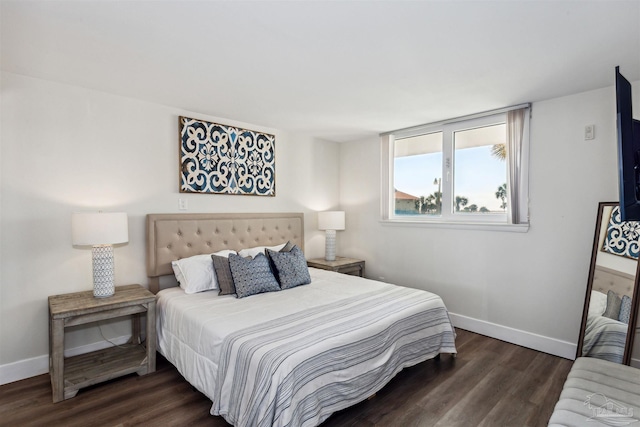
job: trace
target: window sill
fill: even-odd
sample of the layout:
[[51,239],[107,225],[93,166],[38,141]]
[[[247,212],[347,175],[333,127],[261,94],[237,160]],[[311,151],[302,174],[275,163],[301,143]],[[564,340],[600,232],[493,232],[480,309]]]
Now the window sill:
[[485,231],[515,232],[520,233],[526,233],[529,229],[530,224],[516,224],[494,223],[453,222],[433,221],[401,220],[394,219],[392,220],[380,220],[380,223],[384,226],[401,226],[418,227],[442,229],[480,230]]

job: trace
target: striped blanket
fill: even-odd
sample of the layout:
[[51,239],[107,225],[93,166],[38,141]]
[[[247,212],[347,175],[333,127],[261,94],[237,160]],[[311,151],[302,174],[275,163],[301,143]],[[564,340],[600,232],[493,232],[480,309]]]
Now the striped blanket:
[[316,426],[337,411],[364,400],[379,390],[401,370],[443,353],[455,353],[455,334],[446,309],[440,297],[432,293],[311,268],[311,285],[239,299],[208,292],[188,296],[178,288],[166,289],[158,294],[158,349],[188,381],[212,400],[211,414],[223,416],[229,423],[239,427],[276,426]]
[[434,298],[433,294],[400,287],[391,287],[384,290],[346,299],[337,304],[325,305],[280,318],[233,333],[224,340],[218,371],[219,387],[215,396],[212,413],[224,416],[227,421],[237,426],[294,426],[317,425],[333,412],[363,400],[381,388],[401,369],[433,357],[442,351],[455,353],[454,334],[446,310],[443,306],[427,307]]
[[622,363],[625,349],[628,324],[602,316],[597,316],[589,315],[586,324],[582,356],[593,357],[617,363]]

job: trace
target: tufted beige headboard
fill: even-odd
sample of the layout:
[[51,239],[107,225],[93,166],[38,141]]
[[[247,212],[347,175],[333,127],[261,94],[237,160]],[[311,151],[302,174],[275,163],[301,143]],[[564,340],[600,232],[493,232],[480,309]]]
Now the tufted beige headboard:
[[607,294],[608,290],[612,290],[621,296],[626,295],[632,298],[635,285],[635,277],[626,273],[598,265],[595,266],[592,289]]
[[212,253],[225,249],[239,250],[244,248],[275,245],[290,241],[304,250],[304,222],[302,213],[204,213],[200,214],[148,214],[146,219],[147,239],[147,275],[150,279],[149,289],[156,294],[159,289],[159,277],[173,274],[171,261],[195,255]]

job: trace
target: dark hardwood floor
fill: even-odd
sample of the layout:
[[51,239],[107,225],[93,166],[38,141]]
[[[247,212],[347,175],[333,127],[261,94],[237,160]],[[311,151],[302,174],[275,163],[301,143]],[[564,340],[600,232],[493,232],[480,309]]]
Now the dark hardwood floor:
[[[572,362],[567,360],[462,330],[457,330],[458,357],[454,359],[444,354],[439,361],[431,360],[402,371],[382,390],[373,398],[333,415],[321,426],[325,427],[368,426],[546,426]],[[209,415],[211,403],[206,397],[192,388],[165,359],[159,356],[156,373],[141,377],[134,374],[81,390],[76,397],[53,405],[49,376],[43,375],[0,386],[0,426],[132,426],[136,425],[161,426],[229,426],[222,418]]]

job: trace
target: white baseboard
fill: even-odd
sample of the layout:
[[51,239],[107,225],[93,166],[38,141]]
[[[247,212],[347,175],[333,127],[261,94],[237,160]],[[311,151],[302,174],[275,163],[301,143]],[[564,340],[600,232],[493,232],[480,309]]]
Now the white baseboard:
[[460,315],[453,313],[449,313],[454,326],[466,330],[532,349],[571,360],[575,360],[577,348],[576,344],[508,327]]
[[[49,365],[48,354],[3,365],[0,365],[0,385],[6,384],[39,375],[49,373]],[[102,341],[65,350],[65,357],[69,357],[107,348],[113,345],[106,341]],[[114,343],[120,345],[127,343],[131,337],[131,335],[112,338],[109,339]]]
[[632,358],[631,357],[630,366],[637,368],[640,368],[640,359]]

